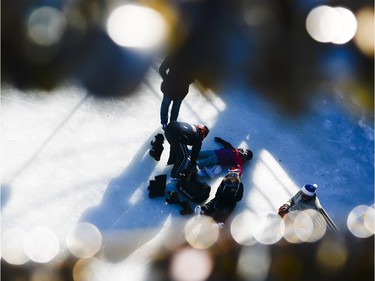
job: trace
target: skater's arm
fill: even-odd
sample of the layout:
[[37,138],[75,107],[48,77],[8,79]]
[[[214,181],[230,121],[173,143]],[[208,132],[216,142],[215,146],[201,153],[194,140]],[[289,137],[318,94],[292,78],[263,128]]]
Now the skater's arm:
[[241,201],[243,197],[243,193],[244,189],[242,182],[240,182],[238,188],[238,190],[235,195],[235,201],[237,202]]
[[169,69],[169,57],[167,57],[162,63],[159,68],[159,73],[161,76],[163,80],[167,80],[168,78],[167,70]]
[[220,184],[215,194],[215,200],[217,200],[217,201],[222,199],[223,195],[224,183],[225,185],[224,181],[224,179]]
[[200,150],[201,150],[202,142],[198,142],[200,143],[197,143],[192,146],[191,155],[191,162],[190,160],[191,165],[196,165],[196,161],[197,161]]
[[289,208],[294,204],[294,200],[293,198],[295,197],[293,197],[291,198],[282,205],[278,210],[278,214],[282,217],[289,212]]
[[226,141],[219,137],[214,137],[214,140],[219,143],[222,144],[225,149],[235,149],[230,143]]

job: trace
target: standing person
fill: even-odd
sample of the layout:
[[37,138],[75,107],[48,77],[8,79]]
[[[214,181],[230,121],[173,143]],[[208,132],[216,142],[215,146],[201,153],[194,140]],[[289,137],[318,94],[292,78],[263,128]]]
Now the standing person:
[[219,143],[225,148],[213,150],[201,150],[198,157],[197,164],[200,170],[199,175],[203,176],[205,174],[212,178],[218,174],[222,171],[222,166],[233,166],[237,167],[242,170],[243,164],[253,158],[253,153],[251,150],[242,148],[236,148],[228,142],[218,137],[215,137],[214,140]]
[[[183,122],[175,121],[171,121],[167,126],[165,130],[165,134],[166,138],[170,145],[170,158],[173,165],[171,176],[174,179],[182,177],[181,173],[187,169],[191,169],[196,167],[196,161],[203,141],[209,132],[209,130],[206,126],[202,125],[194,125]],[[187,146],[192,146],[190,154]]]
[[238,202],[242,199],[244,190],[243,184],[241,180],[241,171],[235,167],[233,167],[228,170],[228,172],[223,179],[220,184],[217,190],[214,198],[207,203],[201,206],[198,204],[195,210],[196,214],[201,214],[206,215],[212,217],[222,227],[229,216],[232,212]]
[[163,93],[163,97],[160,110],[160,116],[161,124],[164,131],[169,121],[168,120],[169,108],[172,102],[171,114],[169,122],[176,121],[178,117],[181,105],[183,100],[189,92],[189,86],[194,82],[195,78],[192,73],[191,68],[188,64],[186,59],[184,56],[172,55],[168,55],[161,64],[159,68],[159,73],[163,80],[161,84],[161,92]]

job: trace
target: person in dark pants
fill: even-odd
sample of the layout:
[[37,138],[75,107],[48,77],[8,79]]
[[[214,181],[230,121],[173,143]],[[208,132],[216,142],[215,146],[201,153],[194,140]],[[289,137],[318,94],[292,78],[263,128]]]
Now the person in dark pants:
[[[197,158],[202,146],[202,142],[208,134],[209,130],[206,126],[202,125],[193,125],[188,123],[176,121],[171,121],[167,126],[165,130],[165,135],[167,140],[170,145],[170,158],[169,162],[174,165],[171,172],[171,176],[173,179],[182,178],[182,172],[186,170],[196,169],[196,162]],[[188,146],[191,146],[191,153],[189,153]]]
[[212,218],[223,227],[227,219],[231,214],[238,202],[242,200],[244,189],[243,184],[241,180],[241,170],[236,167],[231,167],[221,182],[217,190],[214,198],[205,204],[196,206],[195,211],[197,215],[201,214],[212,217]]
[[161,105],[160,112],[160,116],[161,124],[164,131],[168,123],[168,118],[170,105],[172,104],[170,119],[169,121],[176,121],[178,117],[181,105],[183,100],[189,92],[189,86],[193,83],[195,79],[190,67],[185,57],[176,54],[167,56],[161,64],[159,68],[159,73],[163,80],[161,84],[161,91],[163,94],[163,99]]

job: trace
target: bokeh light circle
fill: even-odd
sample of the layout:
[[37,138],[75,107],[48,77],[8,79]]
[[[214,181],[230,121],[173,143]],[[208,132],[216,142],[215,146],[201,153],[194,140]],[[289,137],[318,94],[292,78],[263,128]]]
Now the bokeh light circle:
[[375,35],[374,29],[375,23],[374,9],[373,6],[366,6],[357,11],[356,16],[358,24],[356,33],[354,39],[355,43],[361,52],[371,57],[375,56],[374,55]]
[[68,234],[66,238],[66,243],[67,247],[71,254],[79,258],[86,258],[91,257],[97,253],[101,246],[102,242],[102,236],[99,230],[92,224],[85,222],[81,222],[76,225]]
[[101,271],[105,264],[104,262],[96,258],[92,257],[91,258],[83,259],[78,260],[74,266],[72,274],[73,274],[73,280],[76,281],[85,281],[98,280],[98,276],[101,276],[102,272]]
[[207,251],[190,248],[183,248],[175,253],[172,257],[172,260],[170,266],[170,273],[172,280],[179,281],[199,281],[206,280],[212,271],[213,267],[213,262],[211,257]]
[[[360,205],[354,208],[353,208],[349,215],[347,219],[347,226],[350,232],[355,236],[359,238],[366,238],[374,234],[373,232],[369,230],[366,226],[365,221],[372,217],[373,219],[373,208],[365,205]],[[369,225],[368,221],[367,225]]]
[[55,44],[59,42],[64,34],[67,26],[67,22],[65,17],[63,13],[53,7],[44,6],[36,9],[30,14],[27,25],[28,34],[30,38],[34,43],[45,46],[50,46]]
[[293,211],[292,211],[288,213],[283,217],[285,227],[283,235],[284,239],[290,243],[294,243],[294,244],[303,242],[297,234],[296,232],[298,232],[300,227],[304,227],[303,226],[299,224],[295,224],[295,221],[297,216],[299,212]]
[[315,8],[311,10],[306,19],[306,29],[309,35],[315,40],[322,43],[326,43],[330,42],[336,44],[344,44],[351,40],[355,36],[357,28],[357,22],[356,18],[353,13],[349,10],[345,8],[341,7],[333,7],[322,5]]
[[244,211],[234,216],[230,226],[230,231],[233,238],[236,242],[242,245],[247,246],[257,243],[257,241],[254,237],[252,232],[254,215],[248,211]]
[[197,249],[206,249],[213,245],[218,239],[220,230],[215,225],[215,221],[210,217],[202,215],[200,218],[195,217],[191,218],[187,223],[185,227],[185,238],[188,243],[193,247]]
[[114,42],[119,45],[125,47],[147,48],[156,47],[162,44],[167,34],[167,25],[165,19],[156,10],[138,5],[132,5],[128,4],[117,8],[109,15],[107,22],[107,32]]
[[332,41],[332,43],[339,44],[344,44],[348,42],[355,36],[357,28],[357,22],[356,18],[353,13],[349,10],[345,8],[341,7],[336,7],[335,10],[339,13],[339,17],[338,22],[339,20],[338,34]]
[[368,208],[365,215],[364,222],[365,227],[373,234],[375,234],[375,210],[373,206],[372,206]]
[[282,219],[279,215],[275,213],[271,213],[264,216],[253,217],[253,223],[252,232],[255,239],[260,243],[268,245],[277,243],[283,236],[284,228],[285,228],[284,223]]
[[310,209],[299,212],[295,218],[294,223],[295,232],[299,239],[304,242],[308,242],[312,243],[317,241],[323,237],[325,233],[327,228],[326,223],[322,215],[318,211],[311,209]]
[[338,239],[329,236],[325,238],[320,242],[316,257],[317,263],[319,265],[325,269],[329,269],[331,271],[337,270],[345,265],[348,259],[348,251],[344,244],[342,240]]
[[17,265],[21,265],[29,261],[29,259],[25,252],[24,247],[24,240],[27,232],[22,229],[18,228],[12,228],[3,233],[1,240],[1,252],[2,258],[10,264]]
[[59,253],[60,247],[58,239],[56,234],[49,228],[45,226],[39,226],[30,230],[25,237],[24,243],[25,251],[29,258],[35,262],[40,263],[46,263],[51,261]]
[[262,244],[257,244],[247,247],[242,247],[238,261],[237,266],[237,272],[243,279],[240,280],[266,280],[267,275],[268,275],[271,263],[271,257],[270,248]]

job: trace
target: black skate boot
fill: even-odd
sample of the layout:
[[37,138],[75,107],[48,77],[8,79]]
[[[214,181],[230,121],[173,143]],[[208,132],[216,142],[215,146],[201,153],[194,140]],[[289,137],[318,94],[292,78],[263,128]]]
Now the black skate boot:
[[151,141],[151,145],[152,147],[150,151],[149,152],[151,157],[152,157],[157,161],[159,161],[162,153],[164,149],[163,145],[164,141],[164,136],[161,134],[157,134],[154,141]]
[[166,200],[167,203],[170,204],[180,204],[180,201],[178,196],[178,192],[174,191],[169,191],[168,193],[167,191],[168,197]]
[[183,209],[180,212],[181,215],[185,215],[192,214],[194,212],[190,205],[189,201],[182,201],[181,203],[180,201],[180,205]]
[[161,175],[159,175],[155,177],[155,180],[150,180],[150,184],[148,188],[149,192],[149,197],[152,198],[156,197],[160,197],[164,196],[166,187],[166,181],[167,175],[165,174]]

